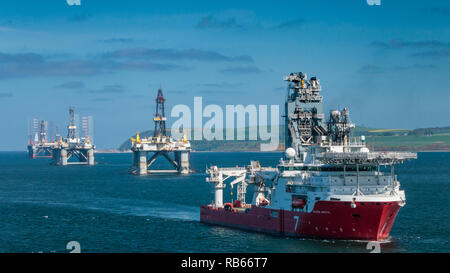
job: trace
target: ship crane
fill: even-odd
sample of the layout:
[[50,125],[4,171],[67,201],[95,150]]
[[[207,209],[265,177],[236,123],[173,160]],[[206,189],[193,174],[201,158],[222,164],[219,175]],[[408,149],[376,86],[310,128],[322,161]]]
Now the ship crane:
[[270,195],[270,189],[265,187],[265,181],[274,181],[275,177],[278,172],[277,168],[261,167],[258,161],[252,161],[250,165],[246,167],[226,168],[220,168],[216,166],[212,166],[206,170],[206,173],[210,175],[210,176],[206,178],[206,181],[213,184],[215,195],[215,206],[223,208],[223,190],[226,186],[225,181],[233,177],[235,179],[229,183],[232,189],[237,183],[237,200],[239,200],[242,205],[246,205],[245,197],[247,185],[254,184],[254,194],[251,203],[257,206],[265,202],[267,205],[269,201],[264,195],[267,190]]
[[[210,175],[206,180],[208,182],[213,184],[215,193],[215,206],[222,208],[223,206],[223,190],[227,184],[224,184],[225,181],[232,177],[236,178],[229,184],[232,185],[239,183],[245,183],[245,180],[247,172],[247,168],[218,168],[217,166],[213,166],[206,170],[206,173]],[[245,188],[244,190],[243,200],[239,200],[245,204]],[[243,185],[240,189],[242,190]],[[238,197],[239,199],[239,192]]]

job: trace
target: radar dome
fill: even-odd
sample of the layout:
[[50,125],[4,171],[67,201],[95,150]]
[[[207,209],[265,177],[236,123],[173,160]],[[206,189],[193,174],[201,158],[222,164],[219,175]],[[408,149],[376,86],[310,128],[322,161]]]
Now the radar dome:
[[294,158],[296,153],[294,148],[290,147],[291,148],[286,149],[285,153],[287,158],[290,159]]
[[366,147],[362,147],[360,150],[360,152],[365,153],[369,153],[369,149]]

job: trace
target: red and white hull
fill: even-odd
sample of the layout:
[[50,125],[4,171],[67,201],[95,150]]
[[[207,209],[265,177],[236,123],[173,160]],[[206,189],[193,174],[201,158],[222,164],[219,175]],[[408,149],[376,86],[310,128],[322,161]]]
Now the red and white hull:
[[245,212],[233,210],[229,211],[211,206],[201,206],[200,213],[200,221],[204,223],[226,226],[255,231],[298,237],[318,238],[352,240],[367,240],[376,241],[388,238],[391,229],[400,207],[399,202],[356,202],[356,207],[352,209],[350,202],[334,201],[318,201],[311,212],[280,210],[253,206]]

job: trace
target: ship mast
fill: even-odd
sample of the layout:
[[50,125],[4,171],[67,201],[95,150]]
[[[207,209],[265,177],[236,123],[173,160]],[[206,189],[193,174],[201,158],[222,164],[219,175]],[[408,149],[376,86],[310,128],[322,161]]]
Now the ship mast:
[[321,88],[320,82],[316,77],[312,77],[308,80],[306,74],[300,72],[296,73],[292,73],[283,79],[289,82],[288,87],[288,97],[285,106],[285,124],[286,132],[285,147],[295,149],[295,159],[305,160],[306,147],[319,143],[326,138],[322,137],[327,135],[327,131],[323,126],[324,117],[323,110],[322,96],[319,95]]

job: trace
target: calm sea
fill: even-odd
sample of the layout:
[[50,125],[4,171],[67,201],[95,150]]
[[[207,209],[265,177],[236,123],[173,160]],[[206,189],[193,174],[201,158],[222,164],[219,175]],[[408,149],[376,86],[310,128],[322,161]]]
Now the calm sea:
[[[171,175],[159,175],[142,177],[130,175],[127,171],[132,161],[132,154],[96,154],[97,166],[70,166],[64,167],[50,166],[47,159],[28,160],[25,152],[0,152],[0,252],[70,252],[65,247],[70,240],[79,242],[82,252],[369,252],[364,242],[351,242],[287,238],[201,224],[199,220],[199,206],[211,202],[213,197],[210,186],[206,183],[204,171],[207,165],[214,164],[221,166],[247,165],[252,160],[259,160],[263,166],[276,165],[282,153],[191,153],[191,166],[199,172],[189,176]],[[401,210],[392,230],[390,241],[381,245],[381,252],[450,252],[450,204],[449,199],[450,153],[419,153],[418,159],[398,166],[396,170],[407,197],[407,204]],[[232,198],[228,190],[223,198]]]

